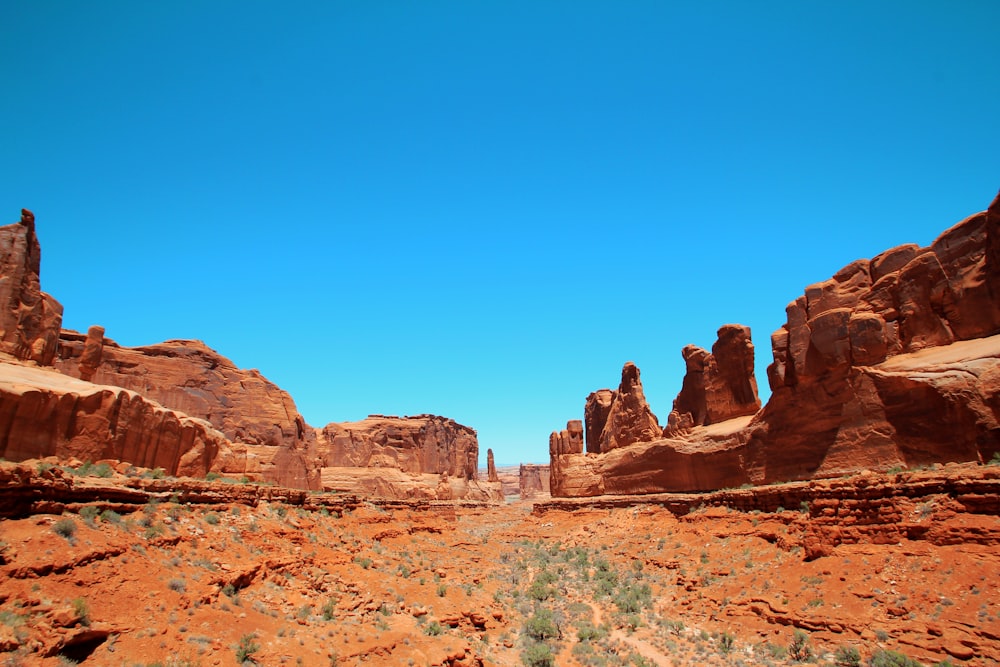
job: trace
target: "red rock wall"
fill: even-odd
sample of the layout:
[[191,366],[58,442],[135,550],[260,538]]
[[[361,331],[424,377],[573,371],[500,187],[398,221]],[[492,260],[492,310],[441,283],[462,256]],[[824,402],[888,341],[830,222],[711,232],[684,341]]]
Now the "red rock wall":
[[[677,398],[691,419],[684,425],[676,416],[668,422],[667,437],[653,442],[640,441],[595,457],[552,451],[552,495],[586,495],[701,490],[783,481],[837,476],[861,470],[919,466],[932,463],[989,460],[1000,448],[1000,286],[1000,196],[987,211],[970,217],[943,233],[928,249],[906,244],[871,259],[851,262],[828,280],[811,286],[786,308],[787,322],[771,338],[774,360],[767,373],[773,396],[758,414],[714,421],[709,415],[707,356],[688,349],[685,359],[695,359],[692,385]],[[733,354],[733,367],[744,366],[747,357]]]
[[116,387],[95,385],[63,376],[51,371],[3,363],[0,367],[0,457],[15,460],[49,456],[86,461],[114,459],[149,468],[161,468],[169,474],[203,476],[212,468],[218,457],[233,458],[228,440],[208,423],[165,408],[133,392]]
[[57,349],[63,309],[55,299],[40,290],[40,276],[41,249],[35,233],[34,214],[23,209],[20,222],[0,228],[0,350],[22,360],[30,360],[42,365],[51,365]]
[[519,492],[521,499],[535,499],[550,495],[550,468],[548,465],[528,464],[521,464],[519,470]]
[[754,414],[761,408],[754,371],[754,349],[749,328],[741,325],[726,325],[718,330],[718,338],[710,353],[702,348],[692,345],[687,346],[681,351],[687,367],[680,393],[675,400],[666,431],[669,434],[679,433],[694,426],[702,426],[721,422],[737,417]]
[[391,468],[414,474],[441,474],[467,480],[476,480],[478,476],[478,440],[475,430],[444,417],[429,415],[398,417],[374,415],[358,422],[330,423],[319,434],[319,454],[324,467],[350,467]]
[[305,423],[289,394],[266,379],[258,371],[239,369],[229,360],[199,341],[173,340],[149,346],[129,348],[103,338],[103,329],[92,328],[86,337],[71,331],[64,331],[56,364],[57,370],[74,377],[89,376],[94,383],[124,387],[148,397],[169,408],[209,422],[234,442],[265,448],[256,453],[261,465],[249,472],[258,473],[263,479],[296,488],[319,488],[319,479],[314,430]]

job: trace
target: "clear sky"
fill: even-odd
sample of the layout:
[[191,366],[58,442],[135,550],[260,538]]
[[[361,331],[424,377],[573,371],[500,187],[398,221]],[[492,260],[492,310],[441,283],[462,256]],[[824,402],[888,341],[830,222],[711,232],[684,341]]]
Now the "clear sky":
[[718,326],[735,321],[752,326],[763,395],[770,333],[785,321],[784,305],[852,260],[907,242],[926,244],[957,220],[986,207],[1000,186],[1000,3],[993,1],[628,2],[548,1],[82,2],[4,2],[0,10],[0,222],[15,222],[22,206],[35,210],[43,249],[42,287],[65,305],[64,326],[80,330],[99,323],[122,345],[144,345],[172,338],[197,338],[289,391],[311,425],[360,419],[369,414],[443,414],[478,429],[482,455],[491,446],[499,463],[546,462],[548,433],[581,416],[591,390],[617,386],[624,361],[637,362],[653,410],[664,423],[683,376],[682,345],[711,346]]

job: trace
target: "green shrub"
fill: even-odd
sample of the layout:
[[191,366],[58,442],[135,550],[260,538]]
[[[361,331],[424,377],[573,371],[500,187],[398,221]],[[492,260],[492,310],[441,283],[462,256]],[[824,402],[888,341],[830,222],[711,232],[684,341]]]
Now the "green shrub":
[[841,646],[835,651],[834,660],[836,667],[861,667],[861,658],[859,650],[852,646]]
[[427,625],[424,629],[424,633],[429,636],[438,636],[442,634],[443,630],[443,626],[436,620],[434,620]]
[[528,667],[554,667],[555,663],[555,658],[550,647],[543,643],[531,643],[526,649],[523,655],[523,662]]
[[795,662],[804,662],[808,660],[812,657],[812,649],[809,643],[809,638],[808,634],[800,629],[796,629],[793,634],[793,638],[788,648],[788,653]]
[[97,507],[90,505],[88,505],[81,508],[78,513],[81,518],[89,525],[93,526],[99,513]]
[[68,540],[72,541],[77,529],[76,523],[71,518],[62,518],[55,522],[52,528],[55,533]]
[[555,625],[552,612],[544,608],[539,608],[528,620],[525,627],[526,634],[534,639],[539,640],[556,637],[558,634],[558,630]]
[[882,649],[878,649],[871,657],[868,663],[870,667],[921,667],[921,664],[915,660],[897,652]]
[[248,661],[255,662],[252,657],[256,653],[260,650],[260,645],[255,642],[256,636],[253,632],[242,636],[236,648],[235,655],[237,663],[242,665]]
[[334,619],[336,614],[336,605],[335,600],[331,598],[326,601],[321,610],[322,616],[324,620],[329,621]]
[[88,602],[83,598],[76,598],[70,602],[79,619],[82,626],[90,626],[90,612]]
[[209,512],[211,513],[206,514],[204,518],[205,522],[211,525],[217,525],[220,520],[219,515],[213,512]]

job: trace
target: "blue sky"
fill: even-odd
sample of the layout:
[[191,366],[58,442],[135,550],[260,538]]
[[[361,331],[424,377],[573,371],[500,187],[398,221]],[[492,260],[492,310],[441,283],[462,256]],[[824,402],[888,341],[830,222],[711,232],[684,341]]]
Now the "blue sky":
[[784,322],[784,305],[849,262],[906,242],[926,243],[964,216],[985,208],[1000,186],[1000,74],[996,39],[1000,2],[343,2],[216,2],[193,3],[79,2],[7,3],[0,9],[0,78],[5,101],[0,110],[0,212],[14,223],[22,206],[36,211],[43,249],[42,286],[65,305],[64,326],[81,330],[97,322],[122,345],[144,345],[171,338],[199,338],[243,367],[256,368],[292,394],[310,424],[360,419],[370,413],[445,415],[478,429],[482,453],[490,446],[501,463],[547,461],[547,434],[582,416],[584,398],[593,389],[616,386],[625,360],[638,363],[652,408],[664,423],[684,374],[680,350],[685,344],[712,345],[717,327],[734,321],[751,326],[757,349],[758,381],[765,395],[770,333]]

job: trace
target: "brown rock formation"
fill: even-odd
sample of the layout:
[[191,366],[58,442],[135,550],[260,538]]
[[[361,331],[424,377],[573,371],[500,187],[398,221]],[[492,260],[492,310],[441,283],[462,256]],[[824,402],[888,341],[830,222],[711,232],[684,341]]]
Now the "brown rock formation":
[[444,417],[426,414],[410,417],[372,415],[360,422],[330,423],[318,433],[318,452],[322,467],[322,481],[324,489],[356,492],[383,497],[419,497],[443,499],[463,498],[493,500],[502,500],[500,480],[478,481],[478,441],[475,430]]
[[754,349],[748,327],[733,324],[724,326],[718,330],[718,341],[713,345],[712,353],[693,345],[686,346],[681,352],[687,368],[681,391],[674,402],[665,435],[680,433],[694,426],[702,426],[756,413],[761,407],[754,372]]
[[95,385],[48,370],[2,362],[0,366],[0,457],[15,460],[48,456],[87,461],[114,459],[149,468],[162,468],[167,474],[204,476],[220,458],[230,460],[239,459],[239,452],[232,451],[228,440],[208,423],[165,408],[133,392],[119,387]]
[[522,500],[532,500],[547,497],[550,493],[550,466],[537,464],[521,464],[519,471],[519,493]]
[[773,394],[766,407],[751,418],[733,408],[751,393],[733,391],[729,380],[713,385],[721,400],[710,400],[710,377],[723,377],[721,356],[732,369],[744,369],[753,364],[748,332],[724,326],[712,355],[692,346],[683,351],[689,370],[663,440],[602,449],[602,456],[583,457],[559,450],[552,458],[553,496],[702,490],[779,481],[837,476],[869,468],[909,467],[941,462],[988,461],[1000,448],[1000,206],[1000,196],[987,211],[970,217],[943,233],[928,249],[909,244],[884,252],[873,259],[853,261],[828,280],[805,288],[805,294],[787,306],[787,323],[771,336],[774,360],[767,372]]
[[56,368],[65,374],[77,377],[89,376],[94,383],[124,387],[148,397],[169,408],[209,422],[231,440],[248,445],[247,472],[262,479],[297,488],[320,488],[315,449],[315,434],[298,412],[291,397],[255,370],[244,370],[200,341],[174,340],[143,347],[127,348],[104,337],[102,327],[91,327],[86,337],[71,331],[63,331]]
[[[662,430],[656,417],[647,404],[640,379],[640,371],[633,362],[627,362],[623,368],[619,389],[614,392],[600,439],[600,453],[639,442],[646,442],[658,439],[662,435]],[[602,391],[596,392],[595,403],[595,414],[599,420]]]
[[323,467],[364,467],[397,469],[407,473],[445,475],[467,480],[477,480],[478,442],[475,430],[444,417],[424,414],[410,417],[372,415],[361,421],[329,424],[321,430],[319,453]]
[[601,453],[601,437],[607,423],[615,393],[609,389],[601,389],[588,395],[585,405],[585,416],[584,420],[585,426],[586,451],[590,453]]
[[79,361],[79,370],[80,378],[86,381],[91,381],[102,360],[105,328],[97,325],[92,325],[88,330]]
[[[550,434],[549,442],[551,478],[553,487],[563,479],[559,466],[565,455],[575,455],[583,453],[583,423],[579,420],[570,420],[567,424],[567,428],[559,432],[554,432]],[[561,491],[553,489],[553,495],[562,495]]]
[[42,365],[51,365],[57,348],[63,308],[55,299],[41,291],[39,277],[41,252],[35,231],[34,214],[23,208],[20,222],[0,227],[0,350],[22,360],[30,360]]
[[488,448],[487,453],[487,478],[489,482],[500,482],[497,472],[494,459],[494,455],[492,449]]

